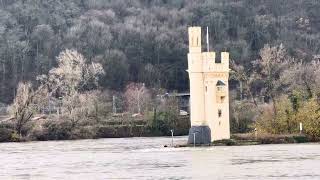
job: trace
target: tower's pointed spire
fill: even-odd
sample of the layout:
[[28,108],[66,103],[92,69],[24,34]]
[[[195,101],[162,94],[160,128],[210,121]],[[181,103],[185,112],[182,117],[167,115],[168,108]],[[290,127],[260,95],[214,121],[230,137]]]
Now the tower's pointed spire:
[[208,53],[210,51],[209,47],[210,49],[209,44],[209,34],[208,25],[207,27],[207,35],[206,39],[207,43],[207,49]]

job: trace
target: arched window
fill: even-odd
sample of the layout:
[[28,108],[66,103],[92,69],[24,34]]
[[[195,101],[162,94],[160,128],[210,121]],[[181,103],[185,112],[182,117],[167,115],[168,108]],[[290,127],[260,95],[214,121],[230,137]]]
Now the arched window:
[[218,80],[216,84],[217,90],[218,91],[222,91],[225,86],[225,83],[223,81],[219,80]]
[[220,118],[222,115],[222,110],[220,108],[218,111],[218,117]]
[[224,82],[222,80],[218,80],[216,84],[217,100],[218,103],[224,103],[225,99],[225,86],[226,86]]

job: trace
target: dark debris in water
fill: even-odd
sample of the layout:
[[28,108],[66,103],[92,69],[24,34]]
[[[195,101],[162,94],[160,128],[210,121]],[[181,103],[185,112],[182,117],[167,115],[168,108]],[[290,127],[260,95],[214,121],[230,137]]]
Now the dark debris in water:
[[237,160],[233,160],[232,165],[241,165],[246,164],[261,163],[269,162],[273,163],[276,162],[280,162],[283,160],[275,159],[257,159],[259,160],[255,159],[235,159]]

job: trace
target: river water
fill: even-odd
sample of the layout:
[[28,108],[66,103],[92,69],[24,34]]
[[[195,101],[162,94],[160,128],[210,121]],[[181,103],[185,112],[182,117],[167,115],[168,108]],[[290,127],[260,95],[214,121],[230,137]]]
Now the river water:
[[[67,141],[36,142],[20,143],[4,143],[0,144],[0,159],[1,163],[0,172],[0,179],[107,179],[320,179],[320,144],[265,145],[249,146],[216,147],[196,148],[191,147],[185,148],[164,148],[163,145],[171,143],[171,138],[161,137],[156,138],[130,138],[110,139]],[[177,137],[173,140],[175,144],[181,144],[186,142],[187,137]]]

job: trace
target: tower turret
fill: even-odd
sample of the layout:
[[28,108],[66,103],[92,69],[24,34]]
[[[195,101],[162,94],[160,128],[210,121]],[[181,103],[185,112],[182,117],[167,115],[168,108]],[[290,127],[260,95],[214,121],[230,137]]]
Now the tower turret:
[[201,53],[201,27],[191,27],[188,29],[189,39],[189,52],[192,53]]

